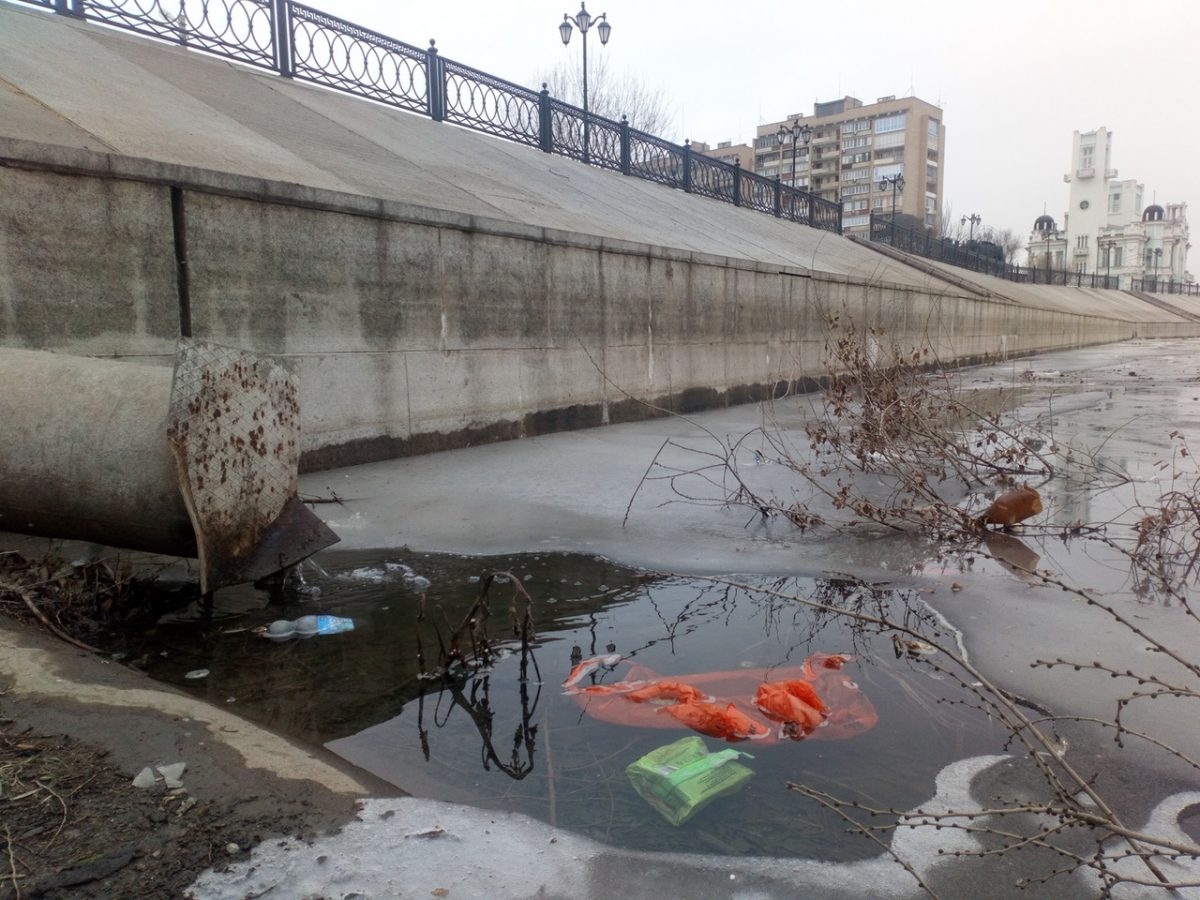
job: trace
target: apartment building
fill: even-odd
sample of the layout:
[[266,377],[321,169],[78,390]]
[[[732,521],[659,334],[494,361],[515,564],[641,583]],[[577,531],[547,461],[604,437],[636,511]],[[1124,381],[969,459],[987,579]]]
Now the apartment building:
[[[870,105],[848,95],[838,100],[814,104],[813,116],[794,114],[781,121],[759,125],[754,140],[754,172],[786,183],[794,185],[826,199],[844,203],[843,226],[848,233],[863,233],[868,229],[870,212],[891,214],[894,201],[896,214],[907,214],[931,228],[940,229],[944,186],[945,127],[941,108],[914,97],[882,97]],[[801,129],[810,128],[808,144],[793,142],[787,133],[781,141],[780,128]],[[891,185],[880,188],[881,179],[903,176],[903,189],[894,193]]]
[[1135,278],[1189,284],[1193,279],[1187,268],[1189,236],[1185,202],[1145,205],[1145,186],[1135,179],[1118,180],[1118,170],[1113,167],[1112,132],[1103,127],[1088,132],[1073,132],[1070,170],[1062,178],[1070,185],[1068,207],[1060,230],[1047,215],[1037,218],[1027,248],[1031,265],[1048,265],[1086,274],[1095,273],[1117,277],[1121,288],[1130,288]]
[[721,142],[714,148],[703,142],[693,141],[691,146],[694,151],[729,164],[740,164],[741,168],[749,172],[754,172],[754,149],[748,144],[733,144],[729,141]]

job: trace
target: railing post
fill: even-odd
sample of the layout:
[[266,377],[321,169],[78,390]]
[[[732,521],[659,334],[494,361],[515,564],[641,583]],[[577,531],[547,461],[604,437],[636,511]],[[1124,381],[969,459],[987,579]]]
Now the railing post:
[[539,96],[539,148],[546,153],[553,153],[553,120],[547,83],[543,83]]
[[272,0],[271,7],[273,25],[276,62],[276,68],[280,75],[286,78],[292,78],[294,71],[294,54],[292,38],[292,12],[290,0]]
[[631,161],[631,151],[630,130],[627,116],[623,115],[620,124],[620,164],[621,172],[626,175],[630,175],[632,170]]
[[733,202],[735,206],[741,206],[741,176],[742,172],[740,164],[740,159],[735,159],[734,163],[733,186]]
[[[810,227],[815,227],[816,220],[815,216],[816,208],[816,196],[810,192],[806,192],[807,196],[808,213],[807,222]],[[839,211],[838,232],[841,233],[841,204],[839,201]]]
[[686,140],[683,149],[683,190],[690,193],[692,190],[692,152],[690,140]]
[[55,0],[54,9],[57,14],[80,18],[85,18],[85,13],[83,7],[85,0]]
[[782,189],[780,175],[775,175],[774,198],[774,214],[777,218],[782,216]]
[[431,39],[429,48],[426,53],[426,71],[428,115],[435,121],[443,121],[445,116],[445,100],[443,70],[434,39]]

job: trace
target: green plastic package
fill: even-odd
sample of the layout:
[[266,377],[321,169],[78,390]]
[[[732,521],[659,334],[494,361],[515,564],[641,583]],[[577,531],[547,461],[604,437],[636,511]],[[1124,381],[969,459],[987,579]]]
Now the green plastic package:
[[709,753],[700,737],[689,736],[650,752],[628,766],[626,772],[635,790],[673,825],[677,826],[686,821],[712,800],[738,790],[755,773],[736,761],[739,757],[753,758],[750,754],[731,749]]

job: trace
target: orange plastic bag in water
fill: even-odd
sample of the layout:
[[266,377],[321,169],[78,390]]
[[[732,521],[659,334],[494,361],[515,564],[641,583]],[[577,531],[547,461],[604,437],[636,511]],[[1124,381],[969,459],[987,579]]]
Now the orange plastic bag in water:
[[754,720],[731,703],[723,707],[717,704],[704,702],[686,702],[660,708],[658,713],[669,715],[700,733],[734,742],[743,740],[766,738],[771,730],[764,724]]
[[710,698],[693,686],[673,681],[658,681],[624,694],[629,701],[641,703],[646,702],[662,705],[667,704],[697,702],[707,702]]
[[759,685],[754,700],[755,706],[770,719],[783,725],[785,736],[797,739],[807,736],[824,722],[828,709],[808,682],[800,680],[781,682],[769,682]]
[[[838,740],[852,738],[875,727],[879,718],[872,704],[843,669],[853,659],[843,654],[812,654],[802,666],[663,676],[644,666],[633,663],[620,681],[581,688],[577,682],[563,686],[589,716],[611,723],[648,728],[692,727],[703,733],[724,738],[728,735],[752,737],[766,743],[806,736],[811,740]],[[805,736],[800,727],[781,726],[752,705],[760,685],[783,682],[802,682],[790,696],[819,713],[816,725]],[[690,688],[709,702],[687,701],[664,707],[659,703],[676,695],[682,700]],[[631,702],[631,695],[638,693],[644,702]],[[730,714],[730,707],[738,717],[745,716],[751,726]],[[681,708],[701,706],[699,710]]]

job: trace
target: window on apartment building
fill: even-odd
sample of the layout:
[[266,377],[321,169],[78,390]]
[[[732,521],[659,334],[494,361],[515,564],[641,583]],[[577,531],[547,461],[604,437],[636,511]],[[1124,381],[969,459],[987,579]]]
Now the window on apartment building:
[[844,217],[842,224],[844,229],[865,226],[869,224],[869,216],[865,215]]
[[1122,197],[1120,191],[1115,191],[1110,194],[1109,199],[1108,212],[1111,214],[1119,213],[1121,210],[1121,201]]
[[932,213],[936,212],[936,197],[930,196],[926,196],[925,201],[925,211],[928,213]]
[[841,194],[842,197],[846,197],[868,193],[870,189],[870,185],[866,184],[859,184],[855,185],[847,185],[842,187]]
[[879,166],[874,167],[873,175],[875,180],[879,180],[886,177],[888,178],[904,174],[904,163]]
[[905,133],[902,131],[896,131],[879,136],[874,140],[873,145],[876,150],[891,147],[903,146],[905,139]]
[[1119,267],[1123,265],[1123,247],[1118,246],[1113,249],[1112,267]]
[[889,198],[878,196],[874,198],[872,205],[873,209],[883,209],[889,204]]
[[932,140],[936,140],[939,134],[940,124],[938,120],[930,119],[928,122],[928,137]]
[[1094,147],[1089,145],[1081,146],[1080,157],[1080,168],[1092,168],[1094,157]]
[[874,130],[876,134],[895,131],[901,131],[905,129],[906,125],[906,113],[901,113],[894,115],[884,116],[876,119],[874,125]]
[[932,181],[936,181],[938,173],[938,168],[936,164],[927,164],[927,178]]
[[1077,249],[1087,249],[1089,242],[1089,235],[1082,235],[1077,237]]
[[870,145],[870,139],[867,137],[857,137],[848,139],[843,142],[843,149],[852,149],[866,147]]

